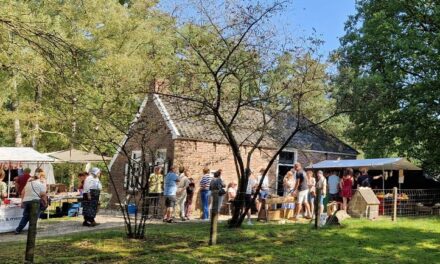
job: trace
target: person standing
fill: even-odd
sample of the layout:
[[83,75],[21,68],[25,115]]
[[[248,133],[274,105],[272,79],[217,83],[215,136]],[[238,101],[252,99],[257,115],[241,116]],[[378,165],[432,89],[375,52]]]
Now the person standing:
[[210,189],[212,195],[212,191],[218,191],[218,206],[217,211],[219,214],[222,204],[223,204],[224,196],[226,193],[226,191],[224,189],[226,186],[223,181],[221,177],[222,173],[222,170],[220,169],[214,173],[214,179],[211,180],[210,185]]
[[35,216],[37,219],[40,214],[40,201],[45,208],[47,206],[47,202],[46,187],[40,182],[39,177],[39,173],[34,176],[29,178],[27,183],[24,187],[21,192],[22,204],[22,209],[24,207],[23,216],[18,226],[15,231],[15,234],[20,234],[25,227],[29,221],[31,217],[31,209],[33,204],[37,204],[38,210]]
[[[291,197],[294,191],[295,185],[296,182],[294,173],[292,171],[288,171],[283,180],[283,197]],[[284,203],[282,206],[283,209],[293,209],[295,208],[295,204],[293,203]]]
[[[260,211],[262,204],[266,204],[262,201],[265,201],[270,193],[269,192],[269,180],[267,175],[265,175],[259,194],[259,198],[258,211]],[[259,174],[257,178],[257,184],[259,184],[262,178],[265,171],[266,170],[262,168],[259,170]]]
[[176,199],[177,185],[180,180],[176,173],[177,167],[174,165],[170,167],[170,170],[165,177],[164,191],[165,201],[166,210],[165,213],[163,220],[165,222],[172,223],[173,221],[173,211],[176,203]]
[[316,181],[314,177],[313,172],[312,170],[307,170],[306,175],[307,173],[307,182],[309,191],[308,198],[308,202],[310,206],[310,212],[313,217],[315,211],[314,210],[315,206],[314,208],[316,193]]
[[323,202],[326,195],[327,189],[327,182],[325,177],[322,171],[321,170],[317,172],[318,180],[316,184],[316,188],[317,192],[320,191],[320,198],[318,202],[319,208],[319,215],[321,215],[323,213],[324,209],[324,202]]
[[7,184],[3,181],[5,177],[5,172],[1,167],[0,169],[0,206],[2,203],[3,199],[7,198],[8,194],[7,193]]
[[95,220],[98,209],[100,193],[102,189],[102,185],[99,178],[101,174],[101,169],[94,167],[90,171],[84,182],[83,199],[82,206],[83,204],[83,213],[84,219],[83,226],[87,226],[92,227],[98,225]]
[[329,200],[330,202],[334,201],[338,202],[339,200],[339,195],[340,179],[336,172],[334,170],[328,178],[328,184]]
[[186,221],[185,214],[185,204],[187,197],[187,188],[189,185],[189,170],[186,168],[182,166],[179,170],[180,173],[179,180],[178,188],[176,194],[176,202],[179,212],[181,221]]
[[302,205],[304,205],[305,211],[305,218],[307,219],[311,219],[310,212],[310,207],[307,200],[309,191],[307,181],[307,177],[304,172],[300,163],[294,163],[294,168],[296,172],[296,177],[295,194],[297,197],[297,201],[295,213],[294,218],[298,219],[297,218],[300,213],[302,208]]
[[253,173],[249,169],[248,176],[249,174],[248,182],[246,190],[245,199],[245,207],[248,208],[247,213],[247,223],[248,225],[252,225],[251,218],[252,210],[254,206],[253,201],[253,197],[255,193],[256,187],[257,189],[258,184],[257,180]]
[[31,169],[29,168],[25,168],[24,171],[23,175],[19,176],[15,178],[15,185],[17,192],[18,197],[21,197],[21,193],[28,181],[31,177],[30,172],[31,174]]
[[203,171],[203,175],[200,181],[200,192],[201,196],[202,212],[202,220],[209,220],[209,204],[210,190],[209,190],[212,177],[211,177],[209,168],[204,167]]
[[35,173],[38,174],[39,174],[39,178],[41,183],[46,186],[46,190],[47,188],[47,182],[46,175],[43,169],[37,169]]
[[163,186],[164,178],[162,173],[162,169],[159,165],[154,167],[154,171],[149,177],[149,197],[151,197],[151,204],[153,213],[153,217],[157,217],[159,214],[160,208],[159,203],[161,195],[163,192]]
[[80,194],[81,196],[83,193],[84,187],[84,183],[86,178],[88,175],[88,173],[86,172],[80,172],[78,175],[78,181],[77,190]]
[[193,178],[189,178],[189,184],[186,190],[187,193],[187,197],[185,203],[185,218],[186,220],[190,220],[190,215],[191,217],[192,210],[191,205],[192,207],[194,193],[195,189],[195,185],[194,180]]
[[373,182],[373,180],[376,180],[384,176],[380,175],[374,176],[370,176],[368,173],[368,168],[364,167],[365,168],[360,168],[361,174],[357,179],[358,188],[359,187],[370,187],[371,189]]
[[233,181],[229,183],[227,188],[228,202],[230,206],[230,212],[228,213],[232,214],[234,210],[234,205],[237,194],[237,183]]
[[343,177],[340,183],[341,196],[343,200],[342,209],[343,210],[347,211],[348,207],[348,203],[350,200],[352,196],[353,176],[353,169],[349,168],[345,170]]

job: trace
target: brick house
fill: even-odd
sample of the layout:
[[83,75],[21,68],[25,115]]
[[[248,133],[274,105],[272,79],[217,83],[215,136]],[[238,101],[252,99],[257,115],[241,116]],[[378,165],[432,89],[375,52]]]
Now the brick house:
[[[160,163],[165,163],[165,168],[171,164],[182,165],[189,168],[196,183],[196,189],[202,174],[202,170],[206,165],[213,170],[222,169],[225,182],[237,181],[236,171],[231,149],[217,129],[197,120],[192,119],[184,114],[192,111],[181,102],[177,102],[162,96],[154,95],[145,98],[134,121],[129,133],[124,139],[122,146],[114,156],[110,164],[110,170],[119,193],[123,193],[124,188],[128,188],[126,183],[129,176],[127,172],[127,156],[134,160],[139,158],[144,146],[145,161],[151,164]],[[287,171],[291,169],[294,162],[300,162],[305,165],[328,159],[356,159],[357,151],[317,126],[310,130],[298,133],[279,157],[271,169],[268,175],[273,192],[282,193],[282,180]],[[256,172],[261,167],[265,166],[276,151],[276,141],[269,136],[253,154],[251,169]],[[244,143],[241,150],[244,154],[251,148],[248,144]],[[240,140],[250,136],[245,134],[240,134],[236,137]],[[286,125],[292,122],[286,119]]]

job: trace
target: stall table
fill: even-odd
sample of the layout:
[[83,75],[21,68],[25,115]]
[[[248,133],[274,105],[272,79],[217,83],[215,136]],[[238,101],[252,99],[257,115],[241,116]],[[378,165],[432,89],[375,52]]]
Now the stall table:
[[268,198],[265,200],[263,200],[263,204],[261,205],[262,211],[261,209],[258,215],[258,220],[268,221],[269,220],[279,220],[281,212],[282,211],[277,209],[275,210],[269,210],[269,205],[275,206],[275,208],[278,204],[289,203],[295,203],[296,199],[296,197],[290,196],[288,197],[276,197]]
[[[2,204],[0,207],[0,233],[11,232],[15,231],[15,230],[18,226],[22,218],[24,209],[20,207],[20,199],[15,198],[11,198],[10,201],[12,203],[5,205],[7,204]],[[27,226],[24,228],[26,229],[29,227]]]
[[62,206],[62,202],[64,201],[69,202],[77,202],[81,200],[82,198],[82,196],[77,193],[64,193],[60,194],[55,194],[49,195],[50,201],[51,199],[51,204],[47,209],[47,219],[49,219],[49,215],[51,214],[49,212],[52,208],[53,210],[53,205],[56,203],[60,203]]

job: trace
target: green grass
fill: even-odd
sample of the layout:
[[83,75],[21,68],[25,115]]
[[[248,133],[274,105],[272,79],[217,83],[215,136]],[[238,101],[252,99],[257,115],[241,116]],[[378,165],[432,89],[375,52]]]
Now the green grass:
[[[396,223],[386,220],[373,221],[352,219],[346,221],[342,227],[327,228],[316,231],[306,224],[258,224],[254,226],[245,226],[240,230],[230,230],[221,224],[219,231],[218,245],[210,247],[208,245],[209,224],[193,223],[162,225],[151,225],[147,227],[147,239],[143,241],[125,239],[123,230],[110,230],[68,235],[62,237],[41,239],[37,241],[36,263],[200,263],[369,263],[440,263],[440,218],[411,219],[401,219]],[[26,243],[0,243],[0,263],[22,263]]]

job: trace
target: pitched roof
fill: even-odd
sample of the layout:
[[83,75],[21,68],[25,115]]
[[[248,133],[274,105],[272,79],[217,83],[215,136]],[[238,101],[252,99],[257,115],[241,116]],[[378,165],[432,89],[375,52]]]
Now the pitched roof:
[[380,204],[380,202],[377,197],[372,190],[373,189],[362,187],[361,186],[358,190],[358,192],[363,198],[367,204],[371,204],[376,205]]
[[[207,141],[223,143],[227,142],[225,137],[216,124],[214,117],[209,115],[209,112],[194,103],[175,98],[155,95],[155,101],[168,125],[172,132],[175,139],[182,138],[187,139]],[[309,150],[342,153],[353,155],[358,155],[357,151],[340,140],[326,132],[317,125],[305,131],[298,132],[291,141],[288,147],[304,150]],[[262,113],[251,108],[243,109],[237,118],[236,125],[233,129],[234,135],[239,143],[243,142],[243,145],[252,145],[260,135],[260,131],[255,131],[262,119]],[[260,144],[261,147],[276,148],[287,136],[288,130],[283,128],[295,125],[295,118],[291,116],[286,115],[281,122],[272,126]],[[308,120],[304,120],[308,125],[313,124]],[[231,115],[234,112],[231,108]]]

